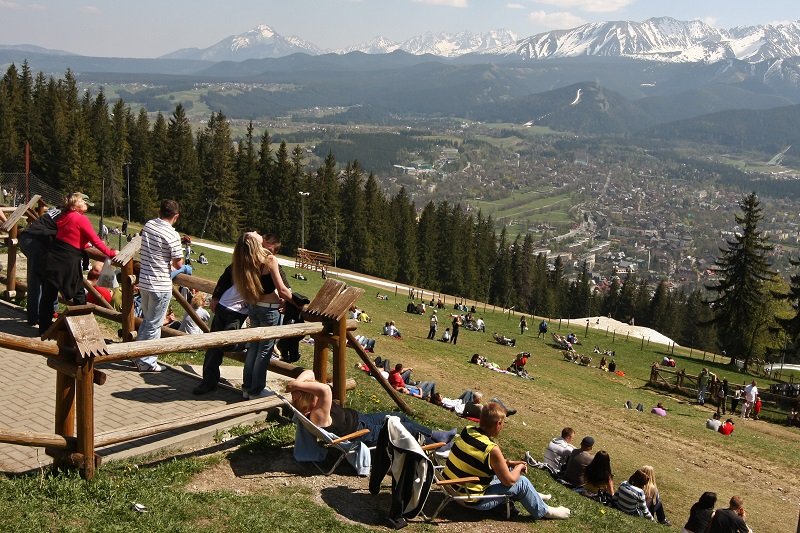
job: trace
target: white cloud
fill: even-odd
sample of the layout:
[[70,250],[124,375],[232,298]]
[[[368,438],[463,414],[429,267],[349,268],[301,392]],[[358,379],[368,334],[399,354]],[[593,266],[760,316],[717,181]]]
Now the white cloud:
[[528,14],[528,19],[537,25],[542,26],[548,29],[567,29],[577,27],[587,22],[583,19],[568,12],[559,12],[547,13],[543,11],[535,11]]
[[524,5],[517,3],[508,3],[506,6],[507,8],[512,9],[524,9],[525,7]]
[[717,18],[712,16],[706,16],[708,17],[704,17],[700,20],[706,24],[713,27],[716,27],[717,23]]
[[5,9],[16,10],[21,9],[21,7],[18,3],[5,0],[0,0],[0,9]]
[[81,12],[88,14],[96,15],[101,13],[101,11],[97,6],[91,5],[84,5],[79,8]]
[[464,8],[468,7],[468,0],[412,0],[413,3],[441,6],[451,7]]
[[631,4],[636,2],[636,0],[536,0],[538,4],[552,5],[564,8],[576,8],[586,12],[601,13],[605,13],[618,11],[626,7]]

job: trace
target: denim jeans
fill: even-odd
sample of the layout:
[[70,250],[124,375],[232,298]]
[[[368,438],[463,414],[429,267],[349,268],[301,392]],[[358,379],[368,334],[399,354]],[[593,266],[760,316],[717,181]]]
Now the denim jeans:
[[360,439],[368,446],[372,446],[376,444],[381,430],[385,423],[386,417],[392,415],[399,417],[403,426],[415,437],[421,434],[425,437],[426,442],[431,442],[433,439],[432,435],[434,432],[429,428],[411,419],[403,413],[385,412],[379,412],[375,413],[359,413],[358,420],[358,429],[369,429],[371,432]]
[[[266,385],[267,373],[269,364],[275,343],[275,338],[248,343],[246,359],[243,372],[243,387],[250,395],[256,395],[263,391]],[[279,325],[280,314],[277,308],[269,308],[255,305],[251,305],[249,314],[250,322],[250,327],[262,327]]]
[[[202,386],[210,388],[216,386],[220,379],[220,367],[223,361],[225,351],[229,350],[233,351],[237,346],[229,346],[213,347],[208,349],[205,354],[203,366],[203,371]],[[247,315],[236,312],[218,304],[212,320],[211,327],[211,332],[222,331],[234,331],[240,329]]]
[[[146,340],[159,339],[161,336],[161,329],[172,296],[171,292],[153,292],[145,290],[140,290],[142,310],[143,312],[143,321],[138,328],[136,340]],[[138,365],[148,365],[152,367],[157,361],[157,356],[147,356],[133,360]]]
[[[497,477],[494,478],[484,494],[487,495],[508,495],[512,500],[520,502],[533,519],[540,519],[547,513],[548,508],[528,478],[522,475],[517,482],[510,487],[502,485]],[[489,510],[503,503],[501,499],[484,499],[470,506],[478,510],[484,511]]]

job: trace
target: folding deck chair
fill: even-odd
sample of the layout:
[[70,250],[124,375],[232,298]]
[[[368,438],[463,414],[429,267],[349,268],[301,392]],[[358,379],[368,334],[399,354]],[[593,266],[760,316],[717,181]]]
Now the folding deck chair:
[[478,477],[470,477],[451,479],[444,478],[443,471],[450,451],[448,450],[444,452],[437,452],[432,455],[434,462],[434,474],[435,486],[441,490],[443,494],[443,499],[435,511],[428,519],[428,521],[433,521],[449,503],[455,502],[459,505],[466,508],[472,508],[471,504],[486,500],[499,500],[505,503],[505,518],[509,519],[511,515],[512,504],[511,499],[508,495],[474,495],[466,494],[460,491],[459,487],[467,483],[479,481]]
[[[277,397],[281,399],[293,412],[293,421],[297,424],[294,457],[299,462],[311,462],[326,476],[332,474],[343,460],[347,459],[354,467],[358,475],[367,475],[371,466],[370,452],[373,448],[368,447],[357,439],[369,433],[369,429],[363,429],[340,437],[317,426],[293,406],[290,401],[280,394],[276,393]],[[327,470],[320,465],[327,456],[330,448],[342,452],[331,468]]]

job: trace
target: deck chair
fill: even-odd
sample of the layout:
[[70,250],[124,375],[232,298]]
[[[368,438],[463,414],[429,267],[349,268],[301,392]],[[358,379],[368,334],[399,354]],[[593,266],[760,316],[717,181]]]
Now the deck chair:
[[444,477],[443,473],[447,458],[450,452],[448,450],[432,454],[434,462],[434,472],[435,486],[442,491],[443,499],[432,515],[428,519],[428,521],[433,521],[447,505],[453,502],[466,508],[471,508],[471,504],[488,499],[499,500],[505,504],[505,518],[510,519],[512,511],[512,505],[511,498],[507,495],[470,495],[460,491],[459,487],[467,483],[479,481],[478,477],[469,477],[453,479],[448,479]]
[[[369,429],[363,429],[340,437],[317,426],[293,406],[289,400],[280,394],[276,393],[277,397],[281,399],[293,412],[293,420],[296,426],[294,457],[298,462],[311,462],[326,476],[332,474],[343,460],[346,458],[360,476],[368,475],[371,467],[371,457],[370,453],[373,448],[368,447],[357,439],[369,433]],[[326,470],[322,465],[331,449],[337,450],[340,454],[333,466]]]

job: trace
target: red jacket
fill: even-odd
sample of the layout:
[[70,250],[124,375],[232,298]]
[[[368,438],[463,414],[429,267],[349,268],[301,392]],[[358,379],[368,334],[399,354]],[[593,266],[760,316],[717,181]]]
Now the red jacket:
[[62,216],[56,221],[57,227],[57,232],[55,238],[76,248],[82,250],[91,244],[108,257],[114,257],[116,252],[107,247],[94,230],[88,218],[82,213],[71,210],[66,210]]

